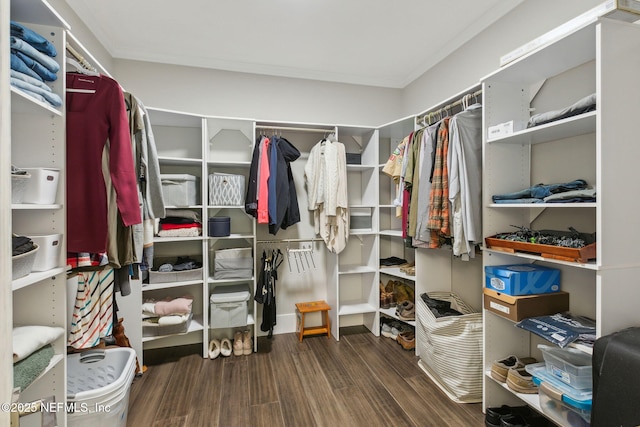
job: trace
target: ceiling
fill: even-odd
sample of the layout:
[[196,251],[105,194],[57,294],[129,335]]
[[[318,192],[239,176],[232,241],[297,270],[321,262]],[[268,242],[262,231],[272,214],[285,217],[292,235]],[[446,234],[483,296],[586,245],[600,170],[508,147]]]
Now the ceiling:
[[114,58],[138,60],[259,74],[396,88],[403,88],[523,1],[519,0],[279,0],[107,0],[65,0]]

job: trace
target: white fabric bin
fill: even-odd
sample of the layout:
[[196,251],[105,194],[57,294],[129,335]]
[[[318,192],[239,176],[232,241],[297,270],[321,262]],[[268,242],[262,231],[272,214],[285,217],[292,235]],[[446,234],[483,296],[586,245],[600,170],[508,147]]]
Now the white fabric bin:
[[60,265],[60,257],[62,245],[62,234],[52,234],[50,235],[29,235],[33,242],[38,245],[39,249],[36,255],[32,270],[33,271],[45,271],[50,270]]
[[183,207],[196,205],[196,177],[188,174],[161,174],[161,179],[164,202],[166,206],[174,206]]
[[23,199],[23,203],[28,204],[55,204],[57,196],[58,184],[60,172],[58,169],[40,168],[24,168],[31,175],[31,179],[28,182]]
[[67,357],[67,407],[76,409],[67,413],[67,427],[126,427],[131,383],[135,374],[136,356],[134,349],[124,348],[111,348],[103,350],[89,350],[85,352],[72,354]]
[[216,250],[214,253],[214,279],[218,280],[235,279],[250,279],[253,275],[253,270],[254,264],[251,248],[233,248],[229,249]]
[[250,298],[249,286],[245,284],[236,285],[218,286],[214,288],[210,297],[210,328],[243,327],[247,325],[248,311],[248,304],[247,302]]

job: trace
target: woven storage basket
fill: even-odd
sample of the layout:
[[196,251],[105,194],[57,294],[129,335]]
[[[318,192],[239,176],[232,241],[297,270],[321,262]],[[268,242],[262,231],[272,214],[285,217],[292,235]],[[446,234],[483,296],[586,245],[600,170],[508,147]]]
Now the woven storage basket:
[[480,402],[482,398],[483,353],[482,344],[482,313],[477,312],[456,295],[448,292],[430,292],[426,294],[431,298],[450,302],[452,308],[462,313],[461,316],[436,317],[420,297],[416,296],[417,336],[419,355],[422,363],[433,377],[438,385],[452,400],[462,403]]

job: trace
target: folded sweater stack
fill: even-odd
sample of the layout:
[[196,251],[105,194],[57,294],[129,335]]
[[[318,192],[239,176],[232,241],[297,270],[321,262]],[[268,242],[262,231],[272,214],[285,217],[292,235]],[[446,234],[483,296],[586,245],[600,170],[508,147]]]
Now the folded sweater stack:
[[172,298],[167,298],[163,300],[157,301],[150,299],[145,301],[142,305],[142,309],[143,323],[149,325],[155,325],[164,326],[181,324],[186,322],[190,316],[192,311],[193,297],[188,294],[182,297]]
[[202,226],[198,216],[191,211],[185,210],[168,210],[165,218],[160,219],[158,235],[160,237],[196,237],[202,235]]

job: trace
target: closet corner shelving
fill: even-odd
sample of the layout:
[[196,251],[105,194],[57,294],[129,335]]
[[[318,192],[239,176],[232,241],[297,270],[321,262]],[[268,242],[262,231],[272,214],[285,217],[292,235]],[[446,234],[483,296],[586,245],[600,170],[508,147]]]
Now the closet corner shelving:
[[[205,157],[204,194],[208,195],[203,201],[206,207],[203,219],[203,233],[206,237],[206,262],[208,274],[205,290],[205,313],[210,312],[209,299],[215,287],[239,284],[247,284],[250,295],[246,327],[252,332],[254,351],[257,350],[257,344],[255,323],[256,315],[256,304],[253,298],[257,279],[255,266],[257,265],[256,228],[254,218],[246,214],[244,203],[245,194],[242,194],[242,204],[235,206],[210,205],[208,176],[215,173],[220,173],[245,176],[245,184],[248,184],[254,146],[255,124],[254,120],[214,117],[206,117],[204,131]],[[214,261],[216,249],[250,248],[254,261],[254,269],[251,278],[214,280]],[[229,217],[231,235],[223,237],[208,237],[208,219],[212,217]],[[206,343],[214,338],[233,338],[233,328],[222,328],[209,323],[209,317],[207,313]]]
[[[635,125],[640,86],[632,71],[639,68],[640,26],[602,17],[580,27],[556,41],[529,53],[483,79],[484,102],[483,233],[485,237],[510,230],[511,225],[540,229],[566,230],[570,225],[582,232],[597,234],[597,260],[582,264],[548,259],[535,255],[503,253],[484,248],[483,265],[492,265],[533,262],[560,269],[562,289],[570,293],[570,312],[596,319],[596,337],[638,324],[635,303],[640,295],[636,282],[640,268],[634,248],[640,236],[640,229],[629,225],[628,214],[640,208],[637,198],[627,197],[629,172],[635,169],[640,149],[634,142],[637,137]],[[515,326],[512,322],[485,310],[484,315],[484,407],[526,403],[540,411],[538,397],[515,394],[492,379],[488,373],[493,361],[511,354],[541,358],[537,345],[542,342],[540,338]],[[568,182],[580,177],[596,188],[596,203],[572,204],[497,205],[491,202],[492,195],[516,191],[538,183]],[[537,112],[552,111],[566,106],[592,93],[597,93],[597,111],[527,129],[531,106]],[[515,133],[501,138],[488,140],[488,127],[514,120]]]
[[348,203],[351,219],[359,212],[371,220],[367,224],[359,225],[351,221],[348,243],[344,250],[338,254],[328,254],[328,278],[335,278],[336,287],[329,285],[327,292],[329,304],[333,307],[330,313],[332,324],[332,334],[338,341],[340,337],[340,328],[355,325],[363,325],[378,337],[379,333],[379,280],[378,267],[379,259],[378,236],[378,191],[379,183],[378,170],[379,166],[378,155],[378,130],[374,128],[347,126],[338,126],[337,135],[339,141],[344,144],[347,153],[360,154],[360,164],[347,164]]
[[[161,174],[188,174],[196,177],[196,204],[188,206],[166,206],[167,209],[185,209],[195,212],[203,221],[203,235],[196,237],[182,237],[178,238],[154,237],[154,264],[151,269],[155,271],[161,262],[174,262],[179,257],[190,257],[205,264],[208,259],[205,246],[206,224],[204,209],[206,171],[203,142],[204,128],[204,119],[199,116],[167,110],[147,108],[154,135]],[[142,301],[149,299],[159,300],[169,297],[174,298],[189,295],[193,298],[192,312],[193,316],[186,333],[172,335],[150,336],[142,336],[142,349],[147,350],[182,345],[201,344],[202,348],[201,354],[206,355],[208,346],[206,337],[207,311],[206,303],[208,302],[206,280],[203,276],[195,280],[162,283],[142,284]]]
[[[65,106],[57,108],[33,98],[9,85],[9,66],[5,62],[2,71],[2,91],[11,95],[3,97],[3,102],[0,127],[2,131],[2,152],[12,155],[4,157],[2,167],[2,195],[9,195],[11,191],[9,167],[12,164],[20,168],[48,168],[59,170],[58,188],[55,203],[46,205],[28,204],[11,204],[8,212],[4,206],[1,214],[11,213],[6,222],[3,218],[2,239],[8,242],[12,233],[28,236],[39,235],[58,235],[62,237],[61,248],[55,267],[47,271],[31,273],[15,280],[11,279],[11,267],[1,269],[4,282],[11,283],[8,299],[2,298],[9,306],[3,306],[4,319],[3,324],[9,327],[7,339],[11,339],[10,327],[21,325],[38,325],[62,327],[65,332],[60,338],[53,342],[54,356],[43,373],[19,394],[18,402],[30,402],[53,395],[57,402],[66,402],[66,354],[67,326],[65,235],[66,231],[65,190]],[[2,4],[3,25],[10,26],[7,17],[23,24],[42,35],[52,42],[58,53],[55,59],[60,67],[57,80],[48,84],[64,101],[64,82],[65,33],[68,26],[46,2],[38,0],[13,0]],[[13,378],[11,367],[3,365],[2,377],[8,380]],[[9,43],[2,45],[3,58],[8,58]],[[58,423],[65,425],[66,414],[57,413]],[[3,391],[3,402],[10,402],[12,397]],[[10,392],[14,384],[5,384]]]
[[[384,259],[394,256],[405,259],[409,262],[415,262],[415,250],[405,245],[403,235],[401,218],[396,214],[397,206],[393,203],[396,196],[396,185],[392,178],[382,172],[386,162],[404,138],[410,134],[415,128],[415,116],[409,116],[384,125],[379,128],[379,156],[377,172],[379,176],[378,204],[379,258]],[[398,281],[410,286],[415,290],[416,276],[411,276],[401,271],[399,267],[379,267],[379,283],[385,287],[389,281]],[[398,318],[394,307],[386,308],[379,307],[379,312],[381,316],[394,319],[408,324],[415,327],[415,321],[405,321]]]

